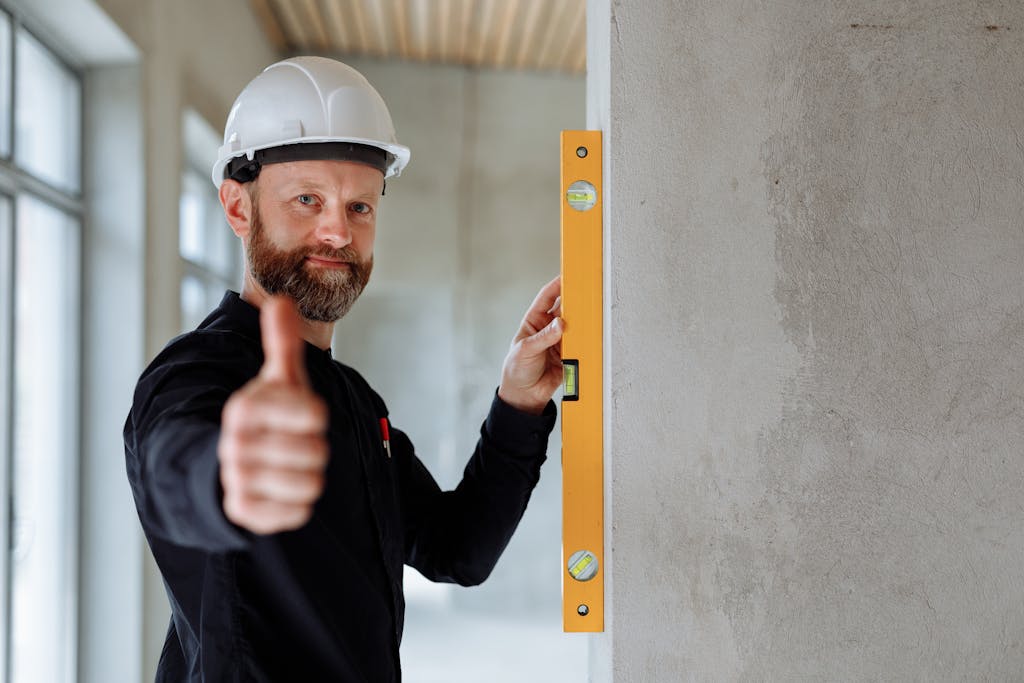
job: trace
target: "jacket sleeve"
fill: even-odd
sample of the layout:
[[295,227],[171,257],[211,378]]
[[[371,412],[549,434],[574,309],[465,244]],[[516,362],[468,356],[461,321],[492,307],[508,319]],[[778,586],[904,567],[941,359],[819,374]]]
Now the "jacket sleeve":
[[176,353],[173,345],[160,355],[140,378],[124,431],[127,470],[141,523],[148,536],[159,538],[177,545],[213,552],[243,548],[251,536],[230,522],[223,513],[217,452],[222,408],[230,394],[248,379],[236,349],[234,357],[211,353],[200,359],[185,353]]
[[555,403],[549,402],[541,416],[533,416],[518,411],[504,403],[495,395],[489,414],[481,428],[481,434],[459,485],[452,491],[441,491],[433,478],[415,455],[407,437],[395,429],[396,444],[404,454],[400,482],[404,517],[406,562],[431,580],[469,585],[479,584],[489,576],[519,523],[534,488],[539,480],[540,468],[546,457],[547,440],[555,421]]

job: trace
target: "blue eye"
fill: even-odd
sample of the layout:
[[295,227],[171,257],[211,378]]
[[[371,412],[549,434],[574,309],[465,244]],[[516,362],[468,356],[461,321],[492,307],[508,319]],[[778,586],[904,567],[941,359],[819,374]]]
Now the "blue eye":
[[306,194],[302,194],[297,197],[297,201],[301,204],[309,206],[315,204],[316,200],[313,195]]
[[370,213],[371,208],[367,203],[357,202],[352,205],[351,209],[357,213],[364,214]]

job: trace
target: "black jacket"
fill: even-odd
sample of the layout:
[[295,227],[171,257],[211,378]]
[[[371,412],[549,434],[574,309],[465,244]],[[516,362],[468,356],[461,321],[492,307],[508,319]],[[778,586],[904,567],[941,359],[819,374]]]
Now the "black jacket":
[[157,681],[398,681],[401,677],[398,654],[404,616],[402,569],[405,562],[433,580],[473,586],[487,578],[516,527],[536,483],[555,415],[553,402],[539,418],[520,413],[495,398],[461,482],[454,491],[442,492],[416,455],[409,439],[399,429],[390,429],[392,458],[383,449],[379,419],[388,416],[384,403],[357,372],[333,360],[329,352],[306,344],[307,367],[314,389],[330,406],[329,457],[324,494],[315,506],[313,519],[300,530],[261,537],[231,524],[223,514],[216,450],[221,411],[229,395],[257,374],[263,362],[257,310],[229,291],[217,309],[194,331],[171,341],[140,377],[124,431],[128,475],[143,529],[162,573],[172,609],[172,619],[157,673]]

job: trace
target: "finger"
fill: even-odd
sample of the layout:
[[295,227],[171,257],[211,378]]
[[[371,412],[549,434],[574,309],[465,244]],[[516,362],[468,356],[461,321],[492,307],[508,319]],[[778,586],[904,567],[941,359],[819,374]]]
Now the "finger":
[[548,348],[548,358],[550,366],[556,368],[560,376],[563,371],[562,366],[561,343],[559,342]]
[[240,495],[226,495],[223,504],[225,515],[234,523],[258,534],[267,534],[296,529],[304,525],[311,518],[313,510],[312,505],[283,503],[254,496]]
[[304,350],[305,345],[301,336],[300,317],[295,303],[291,298],[282,296],[270,296],[260,307],[260,323],[264,357],[264,364],[259,375],[265,379],[286,384],[308,386],[308,380],[305,369]]
[[561,309],[562,299],[560,294],[555,300],[554,304],[548,309],[547,314],[555,316],[561,316]]
[[323,434],[326,430],[328,419],[326,404],[317,396],[308,390],[298,387],[254,381],[232,396],[226,404],[222,416],[222,425],[227,432],[250,433],[284,432],[295,434]]
[[527,336],[534,334],[551,322],[551,313],[560,297],[561,291],[561,277],[558,276],[545,285],[538,293],[524,317],[520,329],[517,334],[514,341],[517,341]]
[[524,338],[520,342],[523,353],[526,357],[531,357],[543,354],[558,343],[561,339],[564,331],[564,321],[557,317],[539,331]]
[[561,291],[561,276],[559,275],[550,281],[539,291],[530,308],[530,311],[546,312],[550,313],[554,307],[556,301],[560,299]]
[[288,469],[299,472],[322,472],[328,463],[328,451],[326,440],[320,435],[291,434],[277,432],[273,433],[234,433],[220,443],[220,460],[227,466],[251,467],[256,466],[273,468]]
[[286,468],[274,468],[259,467],[239,469],[237,487],[242,493],[255,497],[287,504],[311,504],[319,498],[323,490],[324,478],[322,471],[298,471]]

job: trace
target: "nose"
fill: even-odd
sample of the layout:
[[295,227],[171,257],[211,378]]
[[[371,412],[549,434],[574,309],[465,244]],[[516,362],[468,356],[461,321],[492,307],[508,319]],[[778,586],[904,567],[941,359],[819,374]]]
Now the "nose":
[[316,232],[318,240],[335,248],[339,248],[349,245],[352,241],[352,233],[348,218],[347,212],[344,205],[335,204],[323,208]]

